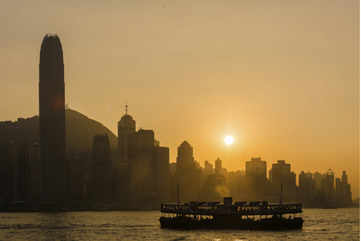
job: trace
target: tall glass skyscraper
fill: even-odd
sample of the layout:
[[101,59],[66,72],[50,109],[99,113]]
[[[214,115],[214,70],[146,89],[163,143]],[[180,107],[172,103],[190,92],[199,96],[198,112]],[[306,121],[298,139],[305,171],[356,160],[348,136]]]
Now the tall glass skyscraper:
[[43,39],[40,52],[39,77],[39,103],[40,133],[40,141],[42,168],[42,202],[46,204],[62,206],[66,200],[67,180],[67,168],[65,152],[65,93],[64,74],[63,53],[61,44],[58,36],[54,35],[46,35]]

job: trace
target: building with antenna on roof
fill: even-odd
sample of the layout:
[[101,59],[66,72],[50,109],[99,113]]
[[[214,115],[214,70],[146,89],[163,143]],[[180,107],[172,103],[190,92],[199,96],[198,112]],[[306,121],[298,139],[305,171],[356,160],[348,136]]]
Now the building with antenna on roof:
[[157,208],[161,201],[169,200],[169,148],[160,146],[159,141],[155,140],[154,131],[142,129],[136,130],[136,123],[132,116],[128,114],[128,105],[126,105],[124,114],[118,123],[118,158],[119,163],[117,164],[118,178],[122,180],[121,182],[115,182],[117,186],[115,188],[119,200],[130,208],[144,207],[151,208]]
[[128,154],[129,148],[129,146],[130,136],[136,133],[136,123],[132,116],[131,117],[128,113],[128,105],[126,105],[125,108],[125,114],[123,115],[118,123],[118,149],[120,156],[120,161],[125,163],[128,164],[129,152]]

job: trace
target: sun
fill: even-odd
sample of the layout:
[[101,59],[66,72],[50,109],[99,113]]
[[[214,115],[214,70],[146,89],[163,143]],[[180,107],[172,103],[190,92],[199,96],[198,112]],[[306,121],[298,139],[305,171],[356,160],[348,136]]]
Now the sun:
[[232,144],[234,143],[234,139],[233,136],[229,135],[227,135],[226,137],[225,135],[224,142],[227,146],[233,145]]

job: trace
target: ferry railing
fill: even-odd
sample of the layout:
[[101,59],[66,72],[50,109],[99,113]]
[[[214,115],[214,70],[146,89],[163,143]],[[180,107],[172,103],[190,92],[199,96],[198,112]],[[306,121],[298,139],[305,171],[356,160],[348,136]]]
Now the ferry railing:
[[209,206],[205,205],[201,206],[191,206],[187,204],[161,204],[161,212],[166,213],[173,213],[187,215],[187,214],[200,215],[240,215],[240,216],[244,215],[248,216],[253,215],[260,215],[289,214],[302,213],[302,204],[271,204],[267,206],[245,206],[241,207],[233,205],[229,207],[225,207],[221,205],[217,206]]

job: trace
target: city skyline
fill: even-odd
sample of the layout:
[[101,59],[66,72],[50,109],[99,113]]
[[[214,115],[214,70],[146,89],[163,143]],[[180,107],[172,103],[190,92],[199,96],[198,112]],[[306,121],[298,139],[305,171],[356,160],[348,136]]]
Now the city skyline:
[[[129,112],[138,122],[138,127],[155,129],[161,144],[170,147],[171,162],[175,161],[177,145],[187,139],[194,145],[195,159],[202,164],[205,160],[212,161],[219,156],[228,170],[242,169],[244,162],[254,156],[262,156],[269,166],[273,161],[284,159],[290,162],[297,173],[301,171],[324,171],[331,167],[338,176],[345,169],[349,175],[354,195],[359,196],[359,112],[358,53],[358,23],[353,1],[345,3],[340,1],[327,5],[324,0],[317,4],[295,6],[288,2],[281,11],[276,2],[268,13],[258,9],[264,16],[239,15],[231,9],[236,3],[224,6],[215,3],[206,6],[200,2],[196,4],[161,2],[149,5],[149,11],[135,11],[136,4],[125,3],[124,17],[117,19],[118,12],[112,9],[113,5],[100,4],[99,16],[91,16],[93,9],[81,7],[77,9],[64,2],[59,8],[65,10],[65,15],[59,10],[50,11],[55,17],[49,17],[50,23],[35,27],[39,17],[35,17],[28,23],[34,28],[30,34],[14,20],[13,28],[7,26],[4,42],[5,53],[0,60],[5,66],[4,71],[6,83],[1,93],[3,100],[0,109],[4,120],[37,115],[37,69],[39,42],[44,34],[50,30],[59,34],[66,49],[64,55],[66,66],[65,80],[67,105],[99,121],[115,133],[118,121],[123,114],[123,105],[129,104]],[[287,28],[282,24],[283,17],[276,17],[279,12],[295,16],[294,22],[288,22]],[[234,146],[224,147],[222,140],[227,134],[235,135]],[[112,32],[103,31],[100,27],[106,19],[110,22]],[[81,16],[87,16],[94,28],[81,28],[89,22],[77,17],[78,10]],[[224,22],[212,20],[220,14],[228,16]],[[17,17],[21,20],[29,16],[24,8]],[[255,28],[239,25],[243,21],[251,22]],[[220,34],[213,35],[208,19]],[[267,21],[272,19],[273,30],[267,30]],[[299,12],[298,7],[308,11],[309,18]],[[256,9],[250,3],[244,8],[251,11]],[[43,10],[51,7],[45,4],[38,7]],[[321,9],[325,12],[322,18],[317,16]],[[346,13],[336,11],[340,6]],[[10,3],[9,13],[14,9]],[[8,103],[12,103],[12,108],[7,108]],[[147,37],[150,41],[141,42]],[[169,19],[170,24],[162,22]],[[22,71],[13,70],[20,67]],[[314,169],[306,168],[315,165]],[[37,12],[33,9],[29,13]],[[289,33],[289,26],[293,27]]]

